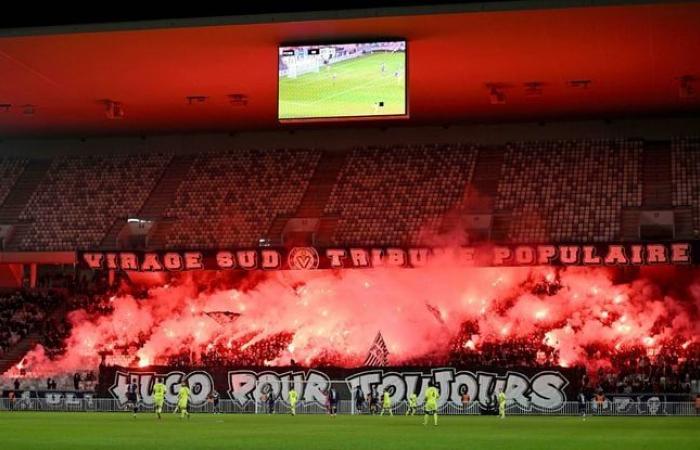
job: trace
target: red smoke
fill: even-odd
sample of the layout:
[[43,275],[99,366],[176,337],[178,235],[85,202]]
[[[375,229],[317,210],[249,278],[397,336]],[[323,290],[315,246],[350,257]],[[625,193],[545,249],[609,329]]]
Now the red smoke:
[[[73,326],[65,355],[53,362],[46,358],[41,346],[30,353],[23,364],[37,374],[66,372],[98,366],[100,352],[130,346],[142,365],[166,363],[168,358],[188,350],[197,358],[213,348],[225,349],[231,354],[243,353],[256,346],[273,346],[274,356],[265,364],[286,366],[293,359],[304,366],[325,362],[345,366],[361,365],[376,334],[380,330],[390,350],[389,362],[398,365],[428,355],[432,361],[444,361],[458,339],[465,350],[478,352],[483,345],[533,335],[558,352],[558,365],[567,366],[581,364],[591,368],[610,366],[613,355],[631,348],[645,348],[652,357],[663,345],[690,346],[700,333],[700,273],[695,268],[645,268],[635,273],[632,280],[624,280],[624,271],[602,268],[456,268],[443,261],[418,269],[384,269],[331,271],[250,273],[233,282],[223,274],[183,275],[167,284],[149,288],[146,300],[123,294],[112,299],[113,313],[95,316],[81,310],[69,314]],[[467,322],[473,331],[464,336],[463,327]]]

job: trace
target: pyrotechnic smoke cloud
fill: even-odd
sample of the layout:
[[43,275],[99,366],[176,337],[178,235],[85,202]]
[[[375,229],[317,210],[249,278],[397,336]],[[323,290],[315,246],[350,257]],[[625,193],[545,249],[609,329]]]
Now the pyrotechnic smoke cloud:
[[[230,346],[232,342],[244,342],[244,349],[279,333],[290,333],[290,343],[267,364],[286,365],[293,359],[306,366],[325,356],[334,355],[334,363],[345,366],[361,365],[378,330],[388,344],[391,364],[400,364],[426,354],[445,358],[465,322],[472,323],[477,332],[462,344],[478,351],[480,344],[536,335],[547,345],[557,350],[560,365],[586,364],[590,368],[610,365],[610,352],[640,345],[653,351],[673,339],[688,345],[700,335],[700,276],[694,268],[643,270],[634,280],[620,284],[611,268],[460,268],[441,261],[420,269],[386,269],[304,272],[294,271],[251,274],[233,288],[202,286],[203,281],[190,274],[165,285],[150,288],[148,299],[137,299],[127,294],[112,298],[113,313],[93,316],[82,310],[69,314],[73,328],[65,355],[54,361],[47,360],[41,347],[31,352],[23,363],[37,373],[58,373],[98,366],[100,352],[131,344],[143,365],[153,364],[187,349],[197,356],[212,346]],[[560,288],[547,294],[533,294],[536,283],[554,283]],[[241,315],[229,322],[214,319],[210,312],[227,312]],[[592,354],[593,347],[604,351]]]

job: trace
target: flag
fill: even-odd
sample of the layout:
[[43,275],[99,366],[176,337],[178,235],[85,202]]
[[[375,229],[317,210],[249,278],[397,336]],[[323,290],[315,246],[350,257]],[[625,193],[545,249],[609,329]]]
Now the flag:
[[385,342],[380,332],[378,332],[370,348],[366,359],[363,366],[388,366],[388,358],[389,352]]
[[206,312],[207,315],[221,325],[231,323],[237,319],[240,315],[239,313],[235,313],[226,311],[215,311],[211,312]]
[[441,311],[436,307],[426,302],[426,307],[432,314],[435,317],[437,321],[444,325],[445,323],[442,317]]

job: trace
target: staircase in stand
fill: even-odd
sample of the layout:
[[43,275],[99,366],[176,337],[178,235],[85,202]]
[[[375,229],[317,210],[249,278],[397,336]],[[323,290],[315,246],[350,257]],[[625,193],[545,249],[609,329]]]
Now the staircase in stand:
[[[148,246],[152,248],[158,248],[164,244],[168,233],[172,225],[172,221],[164,216],[168,208],[174,201],[178,188],[186,176],[195,158],[195,155],[175,155],[163,172],[158,182],[149,195],[136,216],[140,219],[157,221],[149,237]],[[125,225],[127,218],[118,218],[112,224],[101,241],[101,248],[115,248],[117,244],[117,238]]]
[[[494,207],[504,156],[503,149],[499,147],[483,147],[479,151],[475,162],[471,179],[464,189],[462,202],[457,209],[446,212],[442,219],[439,231],[443,233],[453,232],[459,228],[467,229],[468,225],[464,223],[464,214],[481,214],[488,215],[494,213]],[[472,239],[484,239],[488,234],[481,230],[472,229],[469,234]],[[492,229],[495,225],[495,219],[492,223]]]
[[139,212],[138,217],[141,219],[158,219],[162,217],[175,199],[178,188],[186,176],[195,159],[195,155],[186,154],[188,155],[175,155],[165,170],[158,183],[152,191]]
[[298,218],[311,217],[321,217],[322,215],[338,176],[343,167],[347,157],[345,153],[337,152],[325,152],[318,164],[301,201],[294,216]]
[[337,222],[337,217],[323,217],[325,208],[342,169],[347,159],[347,153],[336,151],[329,151],[323,153],[310,180],[307,188],[294,214],[290,216],[285,215],[276,217],[268,230],[267,235],[272,245],[278,245],[282,243],[282,235],[289,219],[296,218],[320,218],[319,228],[316,233],[316,241],[322,240],[329,241]]
[[671,156],[670,144],[667,142],[646,142],[644,148],[642,166],[642,206],[646,209],[672,209]]
[[107,249],[117,248],[117,239],[119,235],[125,224],[125,218],[120,218],[115,220],[103,238],[100,244],[100,248]]
[[463,203],[465,211],[484,213],[493,213],[494,203],[497,193],[504,157],[503,149],[499,147],[488,147],[480,150],[477,157],[474,168],[472,177],[465,190],[464,203]]

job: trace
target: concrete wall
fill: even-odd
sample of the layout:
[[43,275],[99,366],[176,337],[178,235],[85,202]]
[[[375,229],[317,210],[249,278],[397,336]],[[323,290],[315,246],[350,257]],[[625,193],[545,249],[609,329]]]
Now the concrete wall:
[[136,153],[166,151],[181,153],[192,153],[240,148],[303,148],[346,149],[356,145],[380,145],[418,143],[469,142],[488,145],[524,140],[627,138],[633,137],[654,140],[667,140],[674,136],[691,136],[700,135],[700,118],[681,118],[619,120],[609,121],[586,121],[464,125],[378,128],[359,128],[326,126],[322,128],[292,128],[285,130],[246,132],[227,134],[199,134],[175,135],[57,139],[0,139],[0,155],[39,158],[46,158],[58,155],[75,155],[121,153]]

